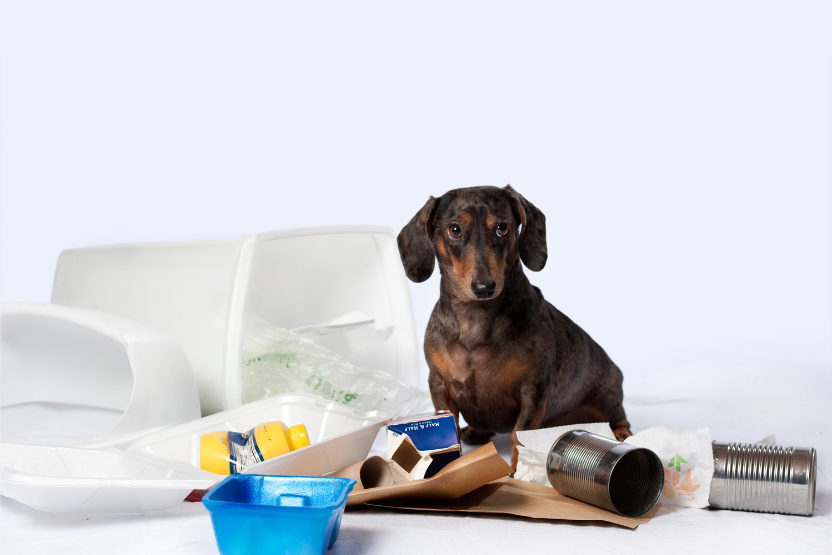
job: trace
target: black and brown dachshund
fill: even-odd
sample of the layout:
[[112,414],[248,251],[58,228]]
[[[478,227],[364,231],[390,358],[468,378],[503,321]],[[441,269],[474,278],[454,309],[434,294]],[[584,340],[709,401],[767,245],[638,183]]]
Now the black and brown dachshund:
[[623,406],[622,373],[603,350],[588,334],[543,298],[539,289],[531,285],[520,262],[532,271],[541,271],[547,260],[545,215],[510,186],[503,188],[486,186],[455,189],[438,198],[431,197],[398,235],[398,246],[407,277],[417,283],[430,278],[438,258],[441,276],[440,297],[432,313],[425,335],[425,354],[430,369],[429,386],[435,409],[448,409],[458,418],[461,412],[469,426],[460,430],[460,438],[468,444],[486,443],[495,433],[512,433],[512,469],[517,467],[516,431],[567,424],[608,421],[619,441],[631,435]]

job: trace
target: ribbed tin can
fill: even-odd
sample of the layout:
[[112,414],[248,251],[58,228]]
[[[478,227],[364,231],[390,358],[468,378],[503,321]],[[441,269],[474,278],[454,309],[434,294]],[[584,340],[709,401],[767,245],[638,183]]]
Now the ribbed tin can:
[[730,509],[811,516],[813,514],[817,468],[816,452],[814,448],[787,447],[757,444],[744,444],[713,441],[714,472],[710,492],[709,503],[712,508]]
[[631,517],[641,516],[654,507],[661,496],[664,480],[663,467],[659,457],[651,450],[629,445],[581,430],[572,430],[562,435],[553,445],[547,457],[547,472],[550,483],[561,494]]

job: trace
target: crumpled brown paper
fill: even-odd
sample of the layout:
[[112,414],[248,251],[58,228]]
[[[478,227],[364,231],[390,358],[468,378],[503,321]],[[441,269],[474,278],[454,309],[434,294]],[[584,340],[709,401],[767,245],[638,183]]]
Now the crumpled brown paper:
[[384,458],[373,457],[330,475],[356,479],[357,483],[347,501],[347,507],[355,507],[363,504],[407,510],[507,514],[531,518],[555,520],[586,520],[605,521],[632,529],[650,520],[658,509],[658,505],[645,515],[637,518],[625,517],[562,495],[552,488],[506,477],[511,473],[511,468],[496,451],[492,442],[450,463],[432,478],[394,483],[394,474]]
[[546,520],[605,521],[632,529],[651,520],[660,506],[655,507],[645,515],[637,518],[626,517],[562,495],[552,488],[511,478],[503,478],[490,483],[456,499],[444,500],[426,500],[374,501],[369,505],[411,510],[464,512],[479,513],[505,514]]

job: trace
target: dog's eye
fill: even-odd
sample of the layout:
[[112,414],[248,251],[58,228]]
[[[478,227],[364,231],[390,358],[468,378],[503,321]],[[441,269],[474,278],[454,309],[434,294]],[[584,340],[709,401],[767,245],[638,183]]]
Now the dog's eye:
[[456,224],[453,224],[448,227],[448,233],[450,237],[455,238],[460,238],[462,234],[462,230],[460,226]]
[[508,231],[508,227],[506,223],[504,222],[499,224],[498,224],[496,229],[496,233],[499,237],[503,237],[507,235]]

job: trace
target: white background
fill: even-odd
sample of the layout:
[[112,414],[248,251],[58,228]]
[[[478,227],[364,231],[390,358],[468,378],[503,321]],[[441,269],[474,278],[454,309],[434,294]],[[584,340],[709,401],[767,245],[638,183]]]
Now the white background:
[[[49,301],[56,259],[62,249],[98,244],[227,237],[284,228],[341,224],[384,224],[399,230],[429,197],[462,186],[510,183],[548,215],[549,264],[531,279],[555,305],[588,331],[622,368],[634,431],[663,423],[737,434],[720,439],[753,440],[775,431],[785,440],[828,446],[832,368],[832,10],[827,2],[746,2],[471,2],[401,3],[3,2],[0,28],[0,301]],[[694,390],[719,409],[722,422],[707,422],[708,414],[669,410],[656,422],[644,406],[688,400]],[[419,332],[423,331],[438,293],[437,278],[411,287]],[[729,409],[737,398],[745,401],[743,411]],[[802,425],[782,429],[785,419]]]

